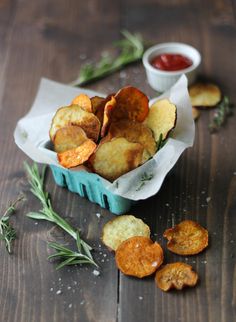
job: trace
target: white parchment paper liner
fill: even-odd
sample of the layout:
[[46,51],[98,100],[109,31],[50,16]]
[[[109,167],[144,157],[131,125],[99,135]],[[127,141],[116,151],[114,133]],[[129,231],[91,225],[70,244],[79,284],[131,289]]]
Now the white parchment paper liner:
[[[177,107],[177,121],[175,129],[171,134],[163,148],[156,153],[153,158],[141,166],[122,176],[112,183],[100,177],[103,184],[109,191],[129,199],[136,200],[145,199],[157,193],[161,186],[166,175],[174,165],[184,150],[193,145],[195,129],[192,113],[192,109],[187,88],[187,78],[183,75],[175,85],[169,90],[157,98],[169,98]],[[47,79],[42,79],[34,102],[28,114],[18,121],[14,134],[15,141],[19,148],[33,160],[37,162],[61,167],[58,163],[56,153],[45,148],[45,144],[49,139],[49,130],[52,119],[55,112],[59,107],[68,105],[74,97],[80,93],[86,93],[91,97],[97,95],[103,96],[102,94],[89,90],[67,86]],[[151,176],[152,180],[141,180],[144,177]],[[150,105],[156,100],[152,98]]]

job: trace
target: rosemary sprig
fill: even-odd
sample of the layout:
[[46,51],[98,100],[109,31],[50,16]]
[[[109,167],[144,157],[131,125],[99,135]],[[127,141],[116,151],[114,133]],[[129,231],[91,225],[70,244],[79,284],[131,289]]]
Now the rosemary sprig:
[[16,232],[15,230],[10,223],[10,215],[14,213],[16,208],[15,208],[17,203],[19,203],[25,197],[21,196],[19,197],[12,203],[9,206],[3,215],[0,219],[0,239],[4,241],[5,243],[6,248],[9,254],[13,253],[12,252],[12,243],[16,238]]
[[80,73],[78,78],[73,82],[69,85],[78,86],[84,85],[90,82],[104,77],[112,73],[121,69],[125,66],[131,63],[138,61],[142,58],[144,51],[144,44],[142,39],[140,35],[136,34],[132,34],[125,29],[122,33],[124,38],[114,43],[115,47],[120,48],[120,54],[115,58],[107,53],[102,54],[100,61],[94,64],[86,64],[81,67]]
[[217,110],[214,115],[213,119],[209,125],[209,129],[211,133],[218,131],[222,125],[226,122],[227,117],[231,116],[233,114],[232,109],[233,105],[230,102],[228,97],[226,96],[224,96],[221,102],[218,104],[217,109]]
[[[48,192],[44,191],[44,182],[46,166],[43,167],[41,174],[40,175],[39,168],[35,162],[31,167],[25,162],[25,167],[28,174],[28,179],[31,186],[31,191],[40,201],[42,205],[42,209],[38,212],[31,212],[27,214],[27,217],[39,220],[46,220],[52,222],[60,227],[75,239],[77,245],[78,251],[75,256],[73,263],[75,264],[76,259],[78,264],[80,259],[81,263],[85,262],[97,266],[91,254],[92,247],[80,238],[78,231],[71,227],[69,223],[66,221],[53,210],[49,196]],[[59,257],[63,262],[61,263],[62,267],[67,265],[65,261],[70,258],[69,254],[69,250],[57,243],[49,243],[49,246],[55,249],[58,248],[57,250],[64,248],[65,253],[57,252],[55,257]],[[67,262],[71,265],[70,261]],[[75,254],[75,252],[71,252]]]
[[165,144],[166,143],[166,139],[163,139],[163,134],[161,133],[159,137],[159,139],[157,143],[157,151],[161,149]]
[[74,251],[68,248],[57,243],[53,242],[48,243],[49,246],[57,251],[57,252],[49,256],[48,259],[55,258],[57,258],[61,260],[61,264],[57,265],[56,269],[59,269],[67,265],[86,264],[92,264],[98,267],[98,266],[93,260],[91,257],[90,251],[85,247],[81,244],[81,240],[78,231],[77,234],[77,238],[76,242],[78,251]]

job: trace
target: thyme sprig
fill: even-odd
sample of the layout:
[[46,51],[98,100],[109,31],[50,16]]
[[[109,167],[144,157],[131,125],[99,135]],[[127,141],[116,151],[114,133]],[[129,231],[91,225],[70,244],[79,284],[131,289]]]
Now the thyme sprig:
[[114,43],[114,46],[120,50],[120,54],[116,57],[113,57],[107,53],[103,53],[99,62],[95,63],[88,63],[82,66],[79,75],[77,79],[69,85],[78,86],[84,85],[95,80],[99,79],[111,74],[116,71],[121,70],[125,66],[132,63],[139,61],[142,57],[144,52],[144,43],[140,35],[136,34],[132,34],[126,30],[121,32],[124,38]]
[[54,211],[50,201],[49,194],[44,189],[44,182],[45,176],[46,166],[43,167],[41,173],[36,163],[30,166],[25,162],[25,167],[28,174],[28,180],[31,186],[31,191],[35,196],[41,202],[42,208],[39,212],[28,212],[27,217],[34,219],[41,220],[45,220],[53,223],[60,227],[76,240],[77,247],[78,251],[74,252],[63,246],[57,243],[49,243],[49,246],[53,248],[58,251],[54,256],[49,256],[58,258],[63,261],[58,267],[60,268],[66,265],[79,264],[88,263],[97,266],[91,254],[92,247],[80,238],[78,231],[74,229],[71,225]]
[[221,102],[218,104],[217,109],[214,115],[213,119],[209,125],[209,129],[211,133],[218,131],[222,125],[226,122],[227,118],[228,117],[232,115],[233,113],[232,109],[233,105],[234,104],[230,103],[229,98],[226,96],[224,96]]
[[10,223],[10,216],[15,212],[17,203],[19,203],[22,199],[23,201],[24,196],[20,196],[12,203],[11,203],[5,212],[0,219],[0,239],[4,241],[5,243],[6,248],[9,254],[13,253],[12,252],[12,244],[13,242],[16,238],[16,232],[14,228]]

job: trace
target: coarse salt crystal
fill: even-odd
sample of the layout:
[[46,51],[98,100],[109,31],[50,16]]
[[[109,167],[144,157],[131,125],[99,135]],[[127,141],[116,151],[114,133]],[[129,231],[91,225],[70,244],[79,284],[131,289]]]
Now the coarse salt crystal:
[[140,299],[138,300],[143,300],[143,297],[141,296],[137,297]]
[[211,201],[211,197],[207,197],[206,200],[207,204],[208,203]]
[[101,216],[101,214],[100,213],[96,213],[96,215],[99,219]]
[[153,262],[151,265],[152,267],[156,267],[157,266],[157,262]]
[[58,295],[59,295],[63,292],[60,290],[59,290],[55,293]]
[[93,272],[93,275],[98,276],[100,275],[100,272],[97,270],[93,270],[92,274]]

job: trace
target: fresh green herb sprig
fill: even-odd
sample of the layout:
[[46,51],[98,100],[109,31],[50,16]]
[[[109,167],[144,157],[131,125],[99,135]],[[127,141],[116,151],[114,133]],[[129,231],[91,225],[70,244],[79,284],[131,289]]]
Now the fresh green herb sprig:
[[165,145],[166,141],[166,139],[163,139],[163,134],[161,133],[159,137],[159,139],[157,143],[157,151],[158,151]]
[[97,266],[91,254],[92,247],[80,238],[78,231],[71,227],[69,223],[66,221],[53,210],[49,196],[48,192],[44,191],[44,181],[46,168],[45,166],[42,168],[41,175],[38,167],[35,162],[31,167],[25,162],[25,167],[28,174],[28,179],[31,186],[31,191],[37,199],[39,199],[42,205],[42,209],[38,212],[31,212],[27,214],[27,217],[34,219],[41,220],[45,220],[54,223],[65,231],[71,236],[75,239],[77,246],[78,251],[74,252],[63,246],[57,243],[49,243],[49,246],[57,250],[57,253],[48,257],[56,257],[62,260],[61,264],[56,267],[60,268],[66,265],[78,264],[82,264],[86,263],[91,264]]
[[95,64],[86,64],[81,67],[80,73],[78,78],[73,82],[69,85],[77,86],[81,86],[98,79],[102,78],[115,72],[122,69],[126,65],[139,61],[142,57],[144,52],[144,44],[142,39],[140,35],[136,34],[132,34],[126,30],[121,33],[124,37],[124,38],[114,43],[114,46],[120,50],[120,54],[115,58],[107,53],[102,54],[101,60]]
[[16,238],[16,232],[12,225],[10,223],[10,215],[14,213],[16,208],[15,208],[17,203],[19,203],[25,197],[21,196],[19,198],[9,205],[9,206],[3,215],[0,219],[0,239],[4,241],[5,243],[6,248],[9,254],[13,253],[12,252],[12,244],[13,242]]
[[142,188],[146,183],[146,182],[151,180],[154,176],[152,173],[148,174],[149,173],[144,172],[142,175],[140,180],[141,182],[137,189],[136,190],[136,191],[140,191]]
[[231,116],[233,113],[232,109],[233,105],[234,104],[231,104],[228,97],[226,96],[224,96],[222,100],[218,105],[217,107],[217,111],[215,113],[212,121],[209,125],[209,129],[211,133],[218,131],[222,125],[226,122],[227,117]]

